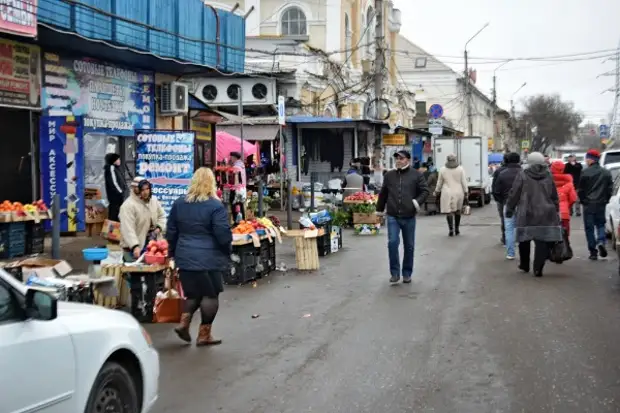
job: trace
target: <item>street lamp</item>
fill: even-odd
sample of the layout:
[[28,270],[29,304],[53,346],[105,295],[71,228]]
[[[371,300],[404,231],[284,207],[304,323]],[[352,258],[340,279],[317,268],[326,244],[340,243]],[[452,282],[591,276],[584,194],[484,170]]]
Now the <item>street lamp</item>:
[[465,92],[467,106],[468,118],[468,135],[472,136],[473,132],[472,113],[471,103],[471,99],[469,91],[469,81],[468,64],[468,60],[467,47],[470,42],[482,32],[485,28],[489,26],[489,21],[484,26],[477,31],[465,44],[464,51],[464,58],[465,68],[464,72]]
[[[514,96],[524,87],[526,86],[527,82],[524,82],[511,96],[510,102],[511,110],[511,116],[514,120],[515,118],[514,107],[513,100]],[[527,123],[526,121],[526,127],[525,138],[527,141]],[[515,137],[515,141],[516,139],[516,129],[513,129],[513,133]]]

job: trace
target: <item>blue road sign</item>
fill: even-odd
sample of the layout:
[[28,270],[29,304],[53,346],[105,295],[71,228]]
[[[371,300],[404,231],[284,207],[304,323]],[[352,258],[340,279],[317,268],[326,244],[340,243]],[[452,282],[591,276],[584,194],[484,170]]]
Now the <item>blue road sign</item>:
[[429,109],[429,113],[432,118],[436,119],[442,117],[444,112],[442,106],[438,104],[433,104]]
[[599,126],[599,134],[600,138],[608,138],[609,136],[609,126],[603,124]]

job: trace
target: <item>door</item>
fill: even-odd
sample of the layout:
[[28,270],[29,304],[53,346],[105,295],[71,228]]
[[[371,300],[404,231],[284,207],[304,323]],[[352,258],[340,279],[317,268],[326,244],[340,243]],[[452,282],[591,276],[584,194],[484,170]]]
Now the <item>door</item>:
[[3,393],[1,407],[2,412],[13,413],[19,412],[64,413],[74,411],[75,367],[73,348],[71,339],[62,322],[57,319],[49,321],[24,320],[21,308],[23,300],[22,295],[0,279],[0,387]]
[[485,166],[483,172],[482,157],[482,143],[480,138],[464,138],[460,140],[460,147],[459,160],[461,165],[465,171],[469,187],[486,187],[486,181],[488,177],[488,171]]

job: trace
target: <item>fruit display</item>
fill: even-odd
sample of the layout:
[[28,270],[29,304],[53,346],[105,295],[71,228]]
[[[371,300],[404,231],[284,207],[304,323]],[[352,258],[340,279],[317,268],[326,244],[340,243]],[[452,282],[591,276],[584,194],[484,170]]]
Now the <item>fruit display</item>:
[[243,220],[232,230],[233,234],[251,234],[255,232],[259,229],[266,229],[265,225],[257,220]]
[[345,198],[345,202],[349,201],[354,202],[376,202],[378,197],[375,195],[366,192],[360,191],[348,196]]
[[268,218],[272,223],[274,226],[279,228],[281,225],[280,219],[278,217],[271,215],[273,216],[269,216]]
[[6,200],[0,204],[0,213],[7,214],[11,214],[18,218],[23,218],[32,217],[39,213],[47,213],[48,209],[44,201],[40,200],[33,203],[24,205],[20,202],[13,202]]
[[18,202],[11,202],[7,200],[4,200],[0,206],[0,212],[14,212],[23,213],[24,209],[24,205],[22,203]]
[[146,253],[147,256],[164,257],[164,258],[168,256],[168,248],[169,248],[167,240],[152,240],[147,244]]

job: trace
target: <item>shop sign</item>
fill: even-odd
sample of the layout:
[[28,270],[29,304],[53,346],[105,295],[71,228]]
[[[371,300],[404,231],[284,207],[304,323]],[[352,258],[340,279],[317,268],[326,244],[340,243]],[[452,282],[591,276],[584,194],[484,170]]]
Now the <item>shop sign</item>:
[[173,204],[178,198],[187,194],[194,170],[194,147],[195,133],[191,131],[151,130],[136,130],[135,134],[136,138],[136,175],[146,177],[151,183],[153,193],[161,203],[168,216]]
[[42,103],[44,114],[51,116],[84,116],[84,133],[101,133],[120,136],[133,136],[136,129],[153,129],[155,125],[154,72],[141,72],[89,58],[67,58],[51,53],[44,53],[44,89]]
[[196,133],[196,140],[203,141],[212,141],[212,123],[205,122],[198,120],[190,120],[190,129]]
[[20,36],[37,37],[37,0],[0,0],[0,32],[4,32]]
[[383,137],[383,146],[405,146],[407,143],[407,135],[405,134],[384,134]]
[[[58,194],[60,199],[60,210],[64,211],[60,218],[60,232],[80,232],[85,231],[84,162],[82,119],[78,117],[42,116],[40,122],[40,167],[42,182],[42,198],[47,205],[51,205],[54,195]],[[48,227],[52,226],[50,222],[46,220]]]
[[25,44],[4,39],[0,39],[0,106],[34,109],[40,108],[41,75],[40,68],[40,48],[36,46]]
[[494,146],[494,138],[490,137],[488,139],[488,149],[489,151],[493,150]]

